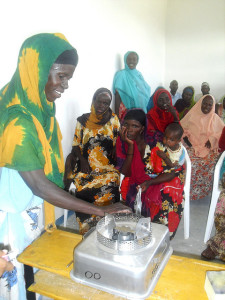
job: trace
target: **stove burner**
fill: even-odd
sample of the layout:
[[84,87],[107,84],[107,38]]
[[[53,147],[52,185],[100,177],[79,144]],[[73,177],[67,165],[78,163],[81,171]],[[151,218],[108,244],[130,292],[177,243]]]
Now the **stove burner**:
[[125,241],[133,241],[134,239],[134,233],[130,232],[119,231],[115,228],[113,228],[113,231],[112,240]]
[[112,215],[108,214],[103,218],[99,221],[96,227],[97,237],[97,241],[101,246],[106,247],[105,250],[109,249],[110,252],[114,251],[116,253],[130,253],[135,251],[140,250],[149,245],[152,239],[151,226],[150,218],[145,218],[138,216],[134,214],[116,214]]

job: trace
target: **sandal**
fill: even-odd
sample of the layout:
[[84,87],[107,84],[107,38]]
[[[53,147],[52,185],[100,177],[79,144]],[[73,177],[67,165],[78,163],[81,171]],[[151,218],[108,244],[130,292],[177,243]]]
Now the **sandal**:
[[215,259],[216,255],[210,247],[209,245],[201,254],[202,259],[207,260],[211,260]]

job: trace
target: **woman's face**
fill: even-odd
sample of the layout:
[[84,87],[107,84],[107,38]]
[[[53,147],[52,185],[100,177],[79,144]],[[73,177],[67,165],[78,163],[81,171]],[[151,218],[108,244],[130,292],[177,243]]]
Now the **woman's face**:
[[170,104],[170,99],[168,95],[165,93],[161,93],[158,98],[157,102],[157,106],[161,109],[163,110],[167,110],[169,107],[171,103]]
[[213,105],[213,99],[209,96],[208,96],[204,98],[201,105],[201,109],[204,114],[208,114],[212,109]]
[[102,93],[98,95],[97,95],[95,100],[94,101],[94,105],[95,111],[97,115],[102,114],[107,110],[109,109],[111,102],[111,98],[109,94],[107,93]]
[[126,61],[129,68],[129,69],[133,70],[131,69],[135,69],[138,62],[138,58],[136,54],[135,53],[131,53],[127,56],[127,60]]
[[46,97],[49,102],[54,102],[56,99],[61,97],[61,95],[64,91],[64,90],[68,88],[68,82],[72,77],[75,69],[75,65],[63,64],[53,64],[51,69],[50,70],[47,83],[46,82],[45,91]]
[[144,130],[144,126],[142,126],[142,125],[139,121],[135,120],[124,120],[123,128],[124,127],[125,127],[127,131],[127,135],[128,139],[133,140],[137,140],[138,137],[140,137]]
[[191,99],[193,95],[193,92],[189,91],[190,90],[185,90],[183,93],[183,97],[182,97],[185,102],[186,105],[190,105],[191,103]]

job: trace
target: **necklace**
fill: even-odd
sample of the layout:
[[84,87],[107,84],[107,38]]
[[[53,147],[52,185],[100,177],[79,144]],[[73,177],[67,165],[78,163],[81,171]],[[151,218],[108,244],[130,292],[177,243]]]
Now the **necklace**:
[[170,153],[178,153],[181,149],[181,144],[179,144],[179,148],[176,150],[172,150],[168,147],[167,146],[167,151]]

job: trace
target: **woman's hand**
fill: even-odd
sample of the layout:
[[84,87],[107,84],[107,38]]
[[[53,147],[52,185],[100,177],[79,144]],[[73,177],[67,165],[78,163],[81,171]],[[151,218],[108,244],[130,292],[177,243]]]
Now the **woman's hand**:
[[174,122],[179,122],[178,115],[177,117],[177,112],[174,106],[173,106],[169,104],[166,108],[165,111],[170,112],[173,116],[174,118]]
[[209,149],[211,148],[211,144],[209,140],[205,143],[205,147]]
[[85,159],[82,155],[80,158],[80,169],[82,173],[90,174],[90,173],[92,170],[89,164],[87,159]]
[[148,180],[146,181],[141,184],[137,186],[138,191],[140,187],[142,190],[142,192],[146,192],[148,188],[151,184],[151,180]]
[[176,116],[176,110],[173,106],[169,104],[166,108],[165,110],[168,112],[170,112],[173,116],[175,114]]
[[126,142],[128,145],[132,145],[135,143],[127,137],[127,128],[124,126],[123,125],[120,133],[120,134],[122,141]]
[[12,271],[14,267],[12,263],[6,260],[6,258],[5,258],[7,255],[4,251],[0,250],[0,277],[2,276],[5,271]]
[[130,213],[132,212],[131,208],[128,207],[119,202],[116,203],[108,206],[103,206],[102,209],[105,215],[105,213],[111,214],[116,213]]

